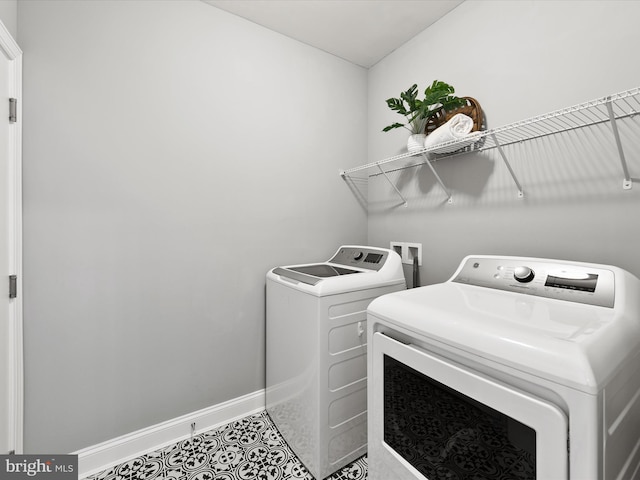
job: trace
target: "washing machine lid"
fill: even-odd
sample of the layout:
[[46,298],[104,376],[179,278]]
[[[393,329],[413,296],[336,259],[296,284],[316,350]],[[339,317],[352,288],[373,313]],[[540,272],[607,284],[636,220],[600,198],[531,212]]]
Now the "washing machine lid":
[[390,285],[405,284],[405,280],[400,257],[396,252],[386,249],[363,246],[341,246],[327,262],[303,264],[277,267],[267,272],[267,279],[279,282],[308,293],[319,296],[348,292]]
[[315,264],[296,266],[290,266],[285,268],[279,267],[273,270],[275,274],[282,276],[311,285],[315,285],[324,278],[334,277],[342,275],[347,275],[351,274],[362,273],[362,271],[350,269],[325,263]]
[[[376,322],[415,338],[417,343],[433,344],[482,358],[589,393],[595,394],[629,357],[640,352],[640,316],[638,296],[640,281],[629,273],[614,267],[605,267],[615,278],[614,306],[608,307],[581,302],[552,298],[559,293],[554,289],[566,287],[553,287],[551,298],[538,291],[534,294],[476,285],[469,282],[454,281],[465,268],[461,266],[451,280],[443,283],[386,295],[373,301],[369,306],[370,324]],[[480,260],[481,266],[487,257],[471,257],[471,267]],[[573,290],[567,289],[566,296],[571,298]],[[520,265],[522,259],[514,263]]]

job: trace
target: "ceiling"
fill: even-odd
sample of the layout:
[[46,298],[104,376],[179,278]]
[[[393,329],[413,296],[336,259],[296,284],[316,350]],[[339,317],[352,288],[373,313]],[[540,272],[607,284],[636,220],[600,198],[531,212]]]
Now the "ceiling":
[[465,0],[201,0],[206,3],[232,13],[277,32],[337,56],[362,67],[369,68],[462,3]]

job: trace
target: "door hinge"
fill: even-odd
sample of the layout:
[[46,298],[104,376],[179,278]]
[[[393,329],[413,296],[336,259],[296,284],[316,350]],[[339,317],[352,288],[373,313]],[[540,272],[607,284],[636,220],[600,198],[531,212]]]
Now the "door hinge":
[[10,123],[15,123],[17,120],[17,99],[15,98],[9,98],[9,119]]
[[9,298],[16,298],[17,296],[17,275],[10,275],[9,278]]

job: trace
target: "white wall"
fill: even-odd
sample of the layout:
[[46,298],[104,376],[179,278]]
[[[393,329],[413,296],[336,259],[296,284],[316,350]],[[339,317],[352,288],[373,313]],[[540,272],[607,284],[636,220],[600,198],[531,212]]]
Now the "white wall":
[[24,267],[26,402],[25,452],[69,452],[264,388],[264,274],[274,265],[327,259],[340,244],[366,242],[366,213],[338,175],[339,169],[366,162],[366,71],[320,51],[294,41],[198,1],[31,1],[18,3],[19,43],[24,52]]
[[[525,199],[518,199],[516,188],[496,150],[439,161],[434,165],[453,194],[454,202],[451,206],[426,166],[401,170],[390,174],[408,200],[409,207],[398,206],[399,201],[382,176],[372,177],[369,183],[369,244],[385,246],[392,240],[423,243],[422,285],[446,280],[466,254],[523,255],[615,264],[640,276],[640,257],[636,251],[640,240],[640,222],[636,221],[640,202],[640,119],[636,116],[619,126],[631,175],[637,179],[632,190],[622,190],[622,171],[609,125],[509,147],[504,149],[525,190]],[[373,67],[369,73],[369,111],[368,162],[400,153],[406,146],[406,131],[381,132],[382,128],[400,118],[388,109],[384,101],[417,82],[422,90],[436,78],[453,84],[458,95],[476,97],[485,111],[489,129],[639,86],[640,65],[629,58],[630,47],[640,44],[640,33],[635,24],[640,15],[640,2],[616,1],[482,1],[468,1]]]

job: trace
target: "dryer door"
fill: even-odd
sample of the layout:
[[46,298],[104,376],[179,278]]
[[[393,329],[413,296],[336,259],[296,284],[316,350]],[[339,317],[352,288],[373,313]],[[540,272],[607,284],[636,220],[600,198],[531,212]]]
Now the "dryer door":
[[568,465],[567,441],[568,425],[566,414],[554,405],[437,356],[413,345],[406,345],[378,332],[373,335],[369,382],[369,480],[396,478],[400,480],[460,478],[513,479],[567,479]]

